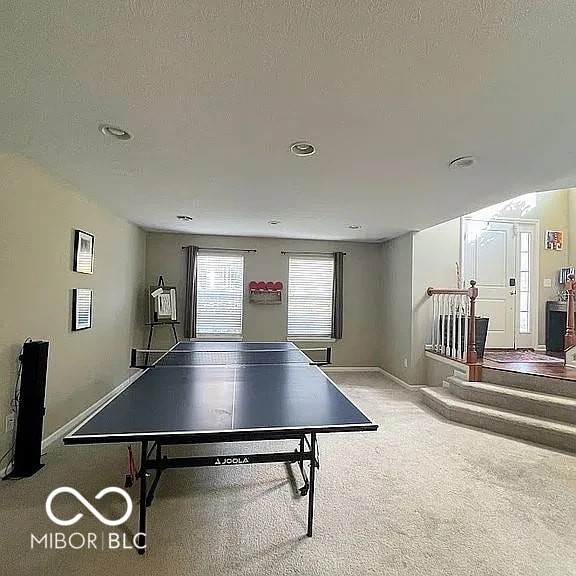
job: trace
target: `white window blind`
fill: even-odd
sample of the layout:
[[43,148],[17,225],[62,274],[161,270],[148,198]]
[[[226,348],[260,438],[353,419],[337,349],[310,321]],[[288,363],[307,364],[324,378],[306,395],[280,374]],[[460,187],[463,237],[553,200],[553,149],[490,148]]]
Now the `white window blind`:
[[197,336],[221,335],[226,336],[242,336],[243,292],[243,256],[211,253],[199,253],[197,257],[197,289],[196,330]]
[[287,331],[289,337],[330,337],[332,332],[332,298],[334,274],[334,264],[332,256],[322,257],[309,257],[299,256],[289,258],[288,307],[288,327]]

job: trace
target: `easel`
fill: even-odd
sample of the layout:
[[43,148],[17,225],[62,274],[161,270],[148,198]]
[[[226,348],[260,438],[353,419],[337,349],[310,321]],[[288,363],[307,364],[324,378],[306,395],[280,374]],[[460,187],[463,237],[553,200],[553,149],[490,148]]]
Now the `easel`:
[[[180,323],[177,321],[170,320],[168,321],[152,321],[145,324],[150,327],[149,329],[148,342],[147,349],[149,350],[151,346],[153,336],[154,328],[157,326],[171,326],[173,334],[174,342],[176,345],[178,342],[178,338],[175,326]],[[164,288],[165,286],[163,276],[159,276],[158,281],[157,288]]]

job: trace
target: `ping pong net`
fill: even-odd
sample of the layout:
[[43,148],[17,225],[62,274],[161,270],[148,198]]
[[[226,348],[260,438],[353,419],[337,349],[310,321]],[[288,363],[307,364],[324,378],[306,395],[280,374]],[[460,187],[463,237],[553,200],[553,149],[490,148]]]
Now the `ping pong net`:
[[172,349],[168,350],[152,349],[132,349],[130,367],[143,369],[148,368],[175,367],[218,366],[263,365],[295,364],[323,366],[331,363],[331,348],[322,348],[296,349],[280,350],[276,349],[246,350],[182,350]]

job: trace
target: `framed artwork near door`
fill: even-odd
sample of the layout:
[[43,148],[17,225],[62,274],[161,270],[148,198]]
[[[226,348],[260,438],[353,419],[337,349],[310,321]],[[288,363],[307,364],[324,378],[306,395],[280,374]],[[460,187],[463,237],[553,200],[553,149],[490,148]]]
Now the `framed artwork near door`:
[[545,246],[546,250],[556,250],[558,251],[563,250],[564,244],[564,233],[561,231],[555,231],[548,230],[546,231]]

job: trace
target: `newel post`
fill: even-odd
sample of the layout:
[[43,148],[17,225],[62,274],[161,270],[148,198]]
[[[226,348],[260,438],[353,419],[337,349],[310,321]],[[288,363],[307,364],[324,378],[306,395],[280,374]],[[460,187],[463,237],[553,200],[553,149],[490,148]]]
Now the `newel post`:
[[575,316],[574,303],[576,287],[576,282],[574,274],[570,274],[565,285],[568,292],[567,313],[567,323],[565,337],[565,351],[575,346],[576,346],[575,321]]
[[476,343],[475,301],[478,295],[478,288],[476,288],[476,281],[472,280],[470,282],[470,287],[468,290],[468,295],[470,299],[470,312],[468,338],[467,355],[466,364],[477,364],[478,360],[477,354]]

